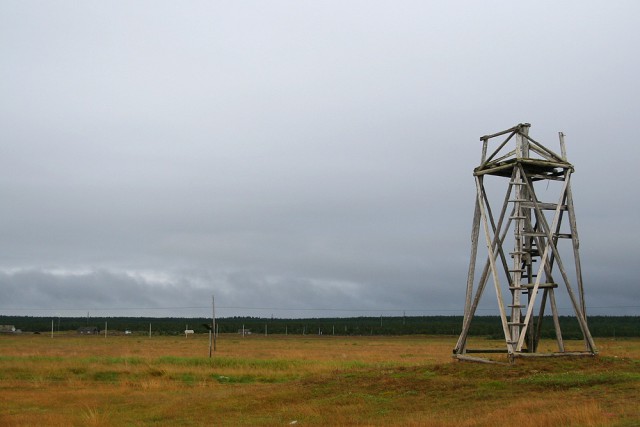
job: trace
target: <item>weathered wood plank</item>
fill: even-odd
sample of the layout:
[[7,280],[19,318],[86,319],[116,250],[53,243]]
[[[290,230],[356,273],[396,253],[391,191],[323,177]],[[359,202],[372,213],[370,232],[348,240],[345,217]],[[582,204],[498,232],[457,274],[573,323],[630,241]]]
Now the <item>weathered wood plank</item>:
[[479,167],[483,167],[486,163],[493,161],[492,160],[504,146],[508,143],[510,139],[514,136],[515,132],[513,132],[493,151],[491,155],[487,159],[486,156],[485,145],[488,144],[488,140],[484,140],[483,145],[483,159]]
[[563,132],[559,132],[559,139],[561,150],[561,157],[563,161],[567,161],[566,147],[565,144],[564,136],[565,136]]
[[471,311],[473,292],[473,288],[475,277],[475,269],[477,258],[477,251],[480,223],[480,209],[479,205],[480,201],[480,195],[476,193],[476,201],[472,225],[471,240],[471,253],[468,271],[467,287],[466,291],[463,324],[463,328],[456,345],[454,349],[454,353],[463,353],[466,347],[466,343],[470,322],[473,315]]
[[563,160],[561,156],[560,156],[550,149],[532,138],[531,138],[528,134],[524,136],[528,139],[530,143],[534,145],[541,150],[545,151],[548,155],[557,160],[561,161]]
[[[493,134],[487,135],[480,137],[480,140],[489,139],[504,135],[508,133],[518,131],[521,126],[526,125],[524,124],[519,124],[515,126],[506,130],[501,131]],[[527,125],[529,125],[529,124],[525,124]]]
[[530,358],[537,357],[565,357],[570,356],[568,357],[583,356],[594,357],[595,355],[594,353],[586,351],[584,352],[579,352],[573,351],[575,352],[569,352],[547,353],[529,353],[523,352],[515,353],[512,357],[519,357],[523,358],[532,357]]
[[[489,231],[489,227],[483,203],[481,203],[480,206],[481,220],[484,226],[486,240],[489,253],[490,266],[494,284],[496,295],[498,302],[501,321],[503,328],[504,335],[507,341],[511,341],[511,337],[509,328],[507,322],[499,279],[497,269],[495,264],[494,251],[491,243],[492,241]],[[476,176],[476,185],[478,194],[482,194],[480,180]],[[507,342],[507,347],[510,353],[513,352],[513,345]]]
[[552,288],[549,292],[550,292],[550,305],[551,307],[554,326],[558,348],[560,352],[564,352],[565,350],[559,320],[558,310],[557,307],[554,292]]
[[478,357],[462,355],[453,355],[453,357],[459,360],[463,361],[467,361],[480,363],[493,364],[504,365],[508,365],[508,363],[500,362]]
[[[554,218],[554,227],[550,227],[546,219],[534,198],[532,198],[533,204],[540,224],[542,228],[547,235],[547,246],[545,250],[550,247],[555,257],[557,265],[562,277],[569,296],[575,311],[577,320],[586,342],[590,348],[595,350],[595,344],[586,324],[585,318],[579,303],[571,286],[569,278],[557,248],[553,240],[551,229],[555,227],[555,222],[560,214],[557,208]],[[570,172],[566,177],[558,205],[559,207],[563,202],[570,186]],[[545,262],[541,264],[547,264]]]
[[[524,343],[524,334],[528,328],[537,296],[537,292],[540,286],[542,274],[545,270],[549,271],[549,248],[553,251],[558,259],[559,255],[553,243],[553,236],[550,230],[556,228],[560,212],[557,208],[550,228],[546,222],[546,219],[537,205],[537,198],[534,192],[533,186],[528,186],[532,194],[530,195],[534,208],[538,215],[538,219],[542,226],[547,239],[541,259],[536,278],[533,288],[529,291],[530,299],[529,304],[525,318],[522,334],[516,348],[520,352]],[[558,207],[561,206],[565,198],[565,193],[568,182],[565,180],[565,184],[561,192],[560,199],[557,204]],[[521,173],[526,174],[523,165],[520,165]]]

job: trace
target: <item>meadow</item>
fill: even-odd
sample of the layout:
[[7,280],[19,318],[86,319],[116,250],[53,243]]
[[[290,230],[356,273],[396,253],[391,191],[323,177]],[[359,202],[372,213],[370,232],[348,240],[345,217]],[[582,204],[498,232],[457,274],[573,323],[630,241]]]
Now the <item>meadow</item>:
[[[52,336],[45,334],[0,335],[0,426],[195,426],[350,425],[455,426],[640,426],[640,338],[596,340],[600,353],[598,357],[518,359],[514,365],[483,364],[455,361],[450,357],[456,338],[451,336],[350,336],[252,335],[220,334],[213,357],[209,358],[209,335],[172,336],[81,336],[63,333]],[[499,341],[476,339],[482,347],[501,345]]]

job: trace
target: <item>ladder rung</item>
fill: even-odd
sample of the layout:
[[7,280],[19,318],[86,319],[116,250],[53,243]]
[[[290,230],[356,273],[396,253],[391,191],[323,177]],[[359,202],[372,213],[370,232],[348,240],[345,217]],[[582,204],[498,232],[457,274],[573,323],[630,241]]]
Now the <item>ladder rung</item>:
[[[556,210],[558,206],[558,204],[554,203],[548,203],[540,202],[539,201],[538,206],[541,210]],[[524,202],[529,202],[524,206],[522,207],[530,208],[534,208],[534,203],[528,200]],[[567,210],[567,205],[561,205],[560,208],[562,210]]]
[[530,232],[524,231],[526,232],[521,232],[522,235],[529,237],[546,237],[547,235],[546,233],[540,232]]
[[508,325],[515,326],[522,326],[526,325],[525,323],[521,322],[507,322]]
[[507,271],[511,272],[523,272],[527,270],[524,269],[511,269]]
[[508,307],[515,308],[524,308],[527,306],[525,305],[519,304],[517,305],[508,305]]
[[564,234],[556,234],[555,236],[559,238],[572,238],[572,235],[570,234],[566,234],[562,233]]
[[515,216],[510,216],[511,219],[525,219],[528,217],[524,216],[514,215]]
[[509,183],[513,185],[525,185],[525,183],[524,182],[510,181]]
[[[553,283],[540,283],[538,287],[539,289],[550,288],[557,288],[559,284]],[[535,287],[535,283],[526,283],[528,284],[523,284],[522,283],[521,288],[528,289],[532,289]]]

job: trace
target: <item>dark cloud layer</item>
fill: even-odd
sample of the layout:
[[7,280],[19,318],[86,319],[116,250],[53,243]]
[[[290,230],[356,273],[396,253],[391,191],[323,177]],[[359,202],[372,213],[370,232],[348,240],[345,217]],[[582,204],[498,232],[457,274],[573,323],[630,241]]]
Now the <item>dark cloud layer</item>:
[[146,308],[150,314],[203,315],[213,292],[225,315],[340,315],[392,313],[447,314],[461,312],[467,271],[474,192],[471,173],[480,157],[479,136],[527,121],[535,138],[554,146],[558,130],[566,133],[569,160],[577,166],[573,181],[588,305],[598,314],[640,314],[635,264],[638,197],[633,186],[640,150],[633,137],[635,120],[640,114],[639,61],[634,55],[640,36],[635,20],[640,7],[633,1],[604,5],[598,2],[521,4],[462,2],[439,4],[410,1],[392,5],[384,2],[234,2],[39,3],[27,1],[0,4],[0,130],[2,139],[0,193],[4,204],[0,218],[0,313],[97,310],[120,315],[119,308]]

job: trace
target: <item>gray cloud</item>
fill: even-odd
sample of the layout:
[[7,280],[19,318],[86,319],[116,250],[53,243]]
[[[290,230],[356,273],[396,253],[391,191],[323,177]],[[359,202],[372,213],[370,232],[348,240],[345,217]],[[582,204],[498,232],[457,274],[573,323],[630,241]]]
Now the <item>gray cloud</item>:
[[391,7],[383,2],[302,4],[288,1],[223,4],[191,1],[177,5],[162,2],[57,4],[5,3],[0,6],[0,128],[2,132],[0,242],[2,249],[0,286],[11,298],[2,298],[0,313],[19,308],[107,309],[121,307],[194,307],[216,293],[229,314],[256,314],[250,307],[284,308],[283,315],[298,315],[314,308],[349,310],[420,310],[429,315],[462,310],[474,192],[471,172],[481,156],[478,136],[528,121],[536,138],[553,146],[558,130],[566,133],[569,158],[577,167],[573,182],[588,302],[599,313],[637,314],[640,307],[633,257],[638,251],[635,217],[639,201],[631,187],[640,150],[633,140],[635,118],[640,114],[639,60],[633,56],[640,35],[634,19],[639,10],[635,2],[562,4],[547,2],[526,5],[405,2]]

